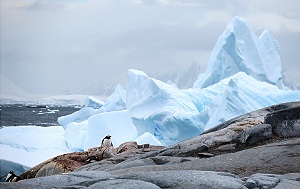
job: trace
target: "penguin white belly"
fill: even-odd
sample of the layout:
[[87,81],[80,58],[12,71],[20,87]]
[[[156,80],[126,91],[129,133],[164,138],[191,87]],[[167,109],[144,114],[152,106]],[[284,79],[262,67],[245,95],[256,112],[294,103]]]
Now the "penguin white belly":
[[6,178],[6,182],[12,175],[11,173],[8,173]]
[[104,139],[103,144],[103,146],[110,147],[111,145],[111,139]]
[[14,177],[12,181],[13,182],[17,182],[17,177]]

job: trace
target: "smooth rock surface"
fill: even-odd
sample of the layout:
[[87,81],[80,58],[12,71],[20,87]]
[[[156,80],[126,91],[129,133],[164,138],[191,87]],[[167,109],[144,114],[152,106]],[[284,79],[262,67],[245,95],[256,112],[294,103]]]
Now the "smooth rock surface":
[[255,144],[262,141],[272,138],[273,134],[272,133],[272,126],[269,124],[259,124],[245,130],[245,131],[241,133],[238,139],[238,141],[242,143],[242,144],[251,145]]
[[273,129],[275,133],[279,136],[284,137],[291,137],[300,136],[300,108],[298,107],[290,107],[292,108],[288,108],[276,111],[272,113],[267,114],[265,119],[265,123],[267,123],[273,126]]

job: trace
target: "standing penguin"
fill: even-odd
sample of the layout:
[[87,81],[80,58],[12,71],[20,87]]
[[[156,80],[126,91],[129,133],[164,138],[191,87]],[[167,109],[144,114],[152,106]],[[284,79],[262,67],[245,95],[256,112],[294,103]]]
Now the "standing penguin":
[[111,139],[111,137],[112,136],[109,135],[105,136],[105,139],[104,137],[101,143],[101,147],[109,147],[113,146]]
[[11,171],[7,174],[6,181],[7,182],[16,182],[20,180],[20,179],[21,178],[16,175],[15,174],[13,171]]

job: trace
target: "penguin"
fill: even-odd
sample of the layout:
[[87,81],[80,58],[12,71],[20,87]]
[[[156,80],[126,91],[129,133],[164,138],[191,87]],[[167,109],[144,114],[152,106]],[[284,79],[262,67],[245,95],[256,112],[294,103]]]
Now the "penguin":
[[15,175],[13,171],[11,171],[7,174],[6,181],[7,182],[16,182],[20,180],[20,177],[16,176],[18,175]]
[[104,137],[101,143],[101,147],[109,147],[113,146],[111,139],[111,137],[112,136],[109,135],[105,136],[105,139]]

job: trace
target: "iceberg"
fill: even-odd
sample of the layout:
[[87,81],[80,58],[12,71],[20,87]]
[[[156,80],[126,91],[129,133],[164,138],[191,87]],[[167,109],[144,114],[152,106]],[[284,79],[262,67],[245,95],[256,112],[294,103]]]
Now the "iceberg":
[[115,88],[115,89],[114,93],[107,99],[105,103],[102,101],[94,97],[87,97],[84,101],[84,107],[78,111],[75,112],[69,115],[63,116],[58,118],[58,123],[66,129],[68,124],[75,122],[78,123],[85,121],[91,116],[102,112],[106,112],[122,110],[126,109],[126,101],[125,103],[126,96],[126,92],[120,84]]
[[131,116],[127,110],[119,111],[101,113],[90,117],[88,120],[88,124],[86,130],[86,134],[84,144],[84,150],[97,146],[101,146],[101,142],[103,138],[107,135],[112,135],[112,142],[115,147],[117,147],[121,144],[128,141],[132,141],[138,137],[136,129],[132,122]]
[[123,87],[120,84],[116,86],[115,90],[111,96],[109,97],[108,98],[104,104],[98,111],[98,113],[105,112],[115,111],[124,110],[126,109],[126,92]]
[[84,107],[80,109],[80,110],[73,113],[69,115],[59,117],[57,121],[58,121],[58,123],[66,129],[68,126],[70,124],[75,122],[78,123],[82,122],[86,120],[91,116],[97,114],[97,109],[95,109],[91,107]]
[[280,103],[300,100],[300,91],[288,91],[280,89],[276,86],[268,83],[259,81],[243,72],[239,72],[215,84],[203,89],[195,89],[181,90],[170,85],[149,77],[143,72],[133,70],[129,70],[127,93],[127,107],[131,114],[134,123],[137,128],[139,135],[143,133],[148,132],[155,136],[163,145],[170,145],[188,138],[193,137],[210,128],[240,115],[265,107]]
[[[95,110],[93,115],[85,116],[81,123],[69,122],[66,132],[70,134],[66,138],[68,145],[82,150],[99,145],[101,139],[108,134],[112,135],[114,144],[119,144],[125,140],[150,141],[157,145],[156,140],[163,145],[171,145],[175,143],[198,135],[204,131],[235,117],[255,110],[280,103],[295,101],[300,101],[300,91],[290,91],[282,84],[280,49],[278,41],[266,30],[257,38],[249,24],[243,18],[235,17],[219,38],[211,54],[207,70],[199,76],[193,88],[182,90],[170,82],[165,83],[150,77],[142,71],[128,69],[128,79],[126,92],[120,85],[116,87],[115,91],[107,100],[101,108]],[[83,117],[81,114],[76,117]]]
[[138,131],[139,135],[148,132],[155,136],[163,145],[168,145],[177,141],[183,140],[188,137],[192,137],[197,135],[204,130],[204,124],[201,124],[202,120],[199,116],[199,111],[192,98],[190,98],[189,93],[183,90],[180,90],[172,85],[167,84],[161,81],[148,77],[144,72],[131,69],[128,72],[127,99],[127,107],[131,114],[134,123]]
[[[18,163],[23,165],[27,167],[32,167],[46,160],[61,154],[68,153],[72,152],[66,144],[64,134],[65,132],[63,128],[59,126],[44,127],[36,126],[10,126],[8,127],[4,127],[0,129],[0,159]],[[4,167],[4,165],[1,165],[1,171]]]
[[64,127],[65,131],[65,140],[67,143],[69,149],[73,151],[83,151],[86,137],[87,130],[88,120],[85,120],[81,122],[72,122],[67,125],[67,128],[66,126]]
[[103,101],[91,96],[90,96],[86,98],[84,104],[85,107],[91,107],[95,109],[98,109],[102,107],[104,103]]
[[243,19],[239,17],[235,17],[230,24],[228,24],[225,30],[218,39],[209,59],[207,70],[203,73],[199,75],[197,80],[194,85],[194,88],[204,88],[219,82],[223,79],[233,75],[239,72],[243,72],[253,77],[257,80],[267,82],[280,88],[285,88],[282,82],[280,52],[280,47],[278,42],[268,30],[264,30],[261,35],[257,37],[248,23]]

